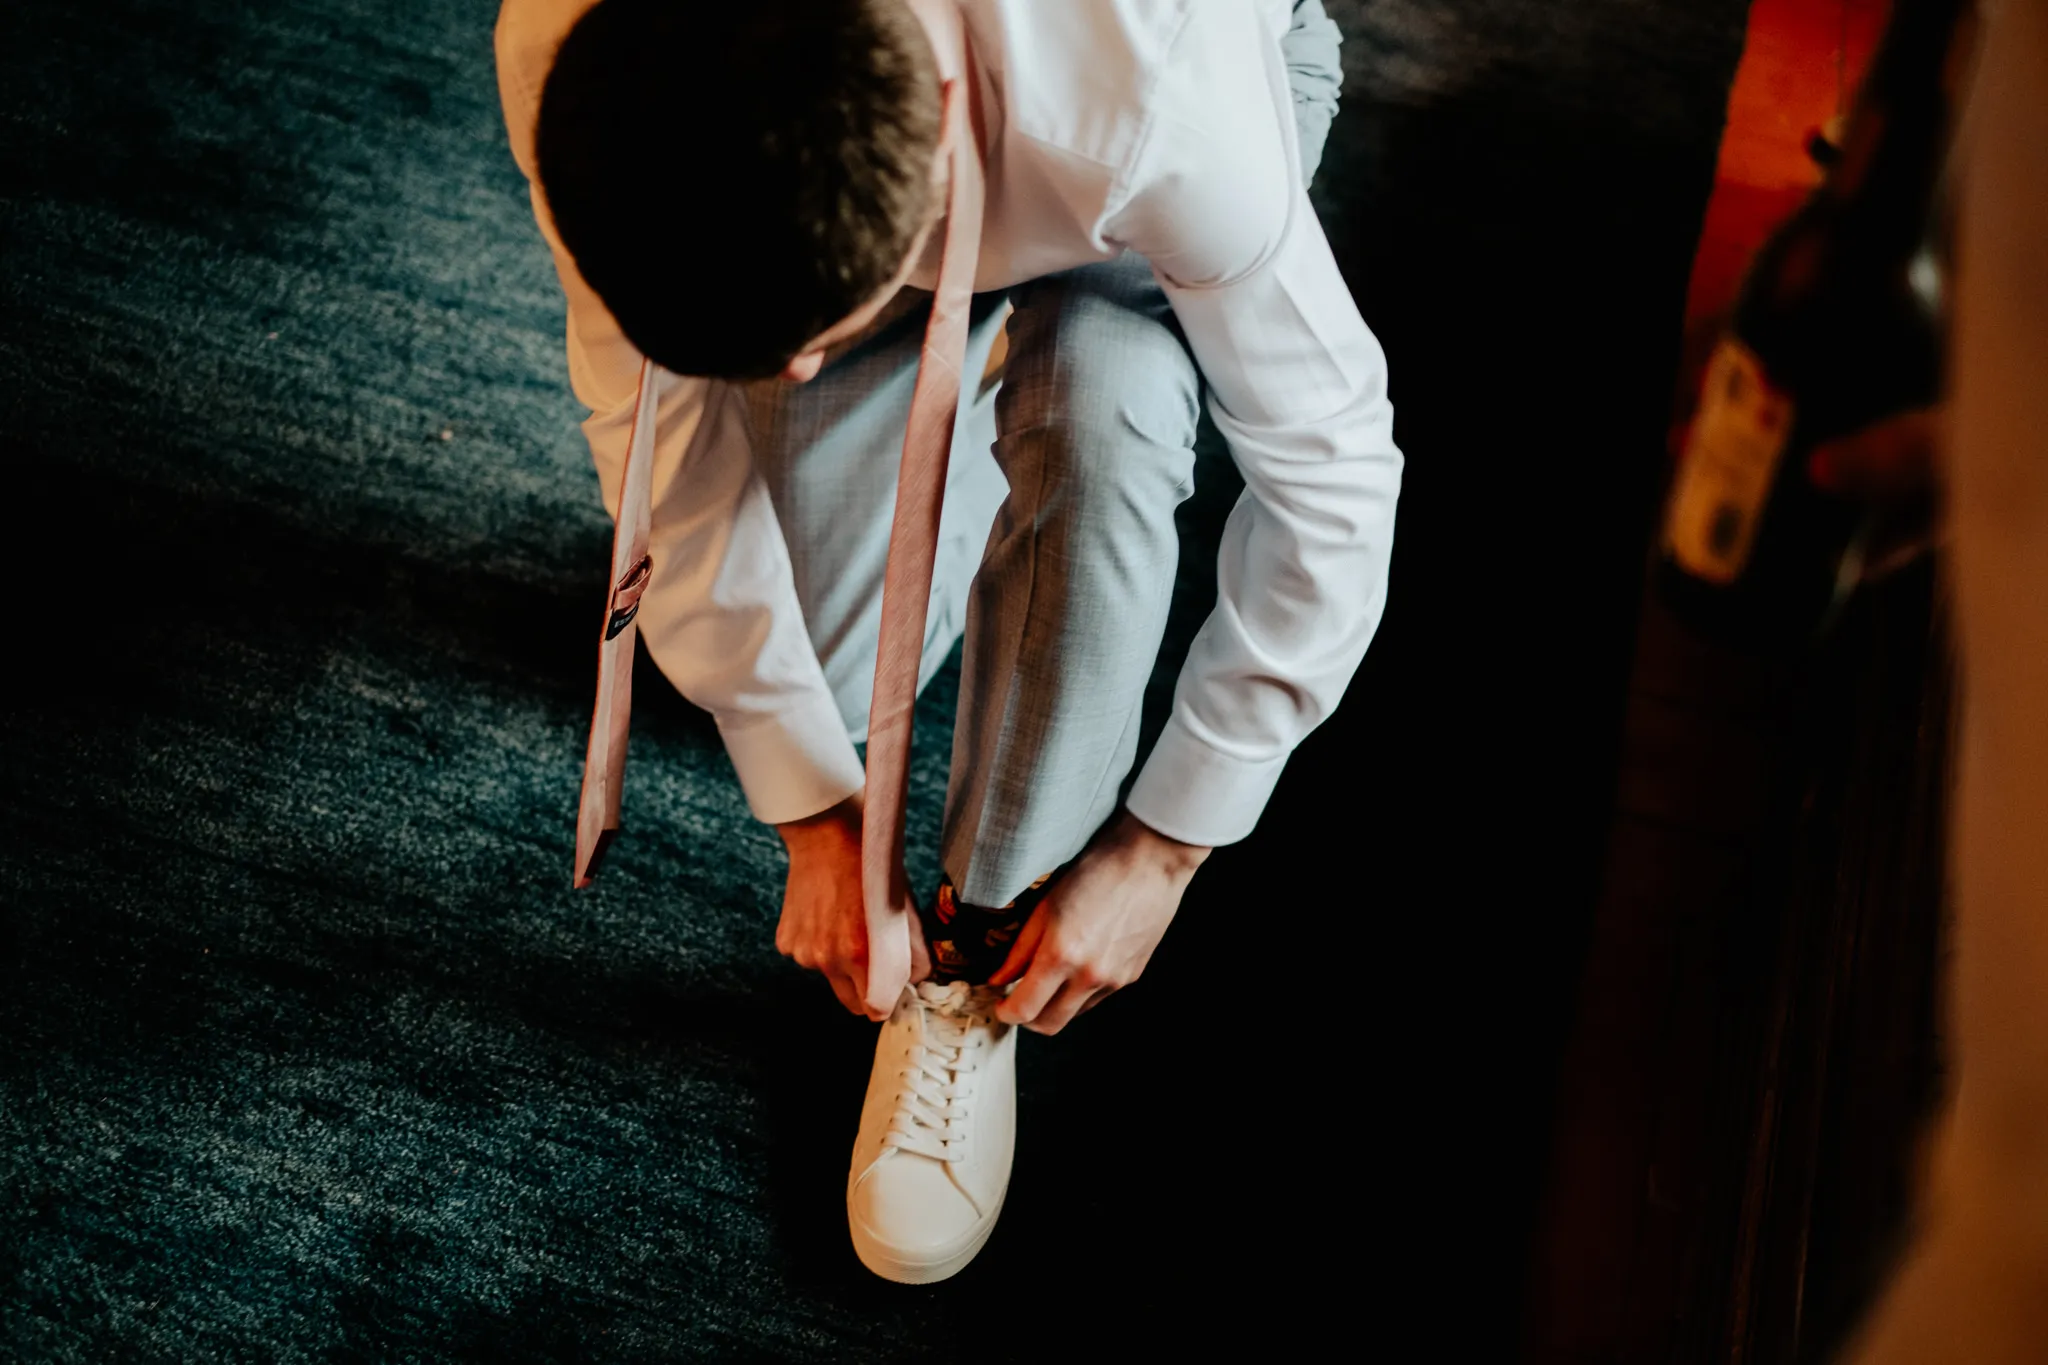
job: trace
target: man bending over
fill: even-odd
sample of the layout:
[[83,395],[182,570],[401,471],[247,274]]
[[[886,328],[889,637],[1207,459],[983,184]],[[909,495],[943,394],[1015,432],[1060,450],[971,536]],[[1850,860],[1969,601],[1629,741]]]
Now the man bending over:
[[[714,716],[754,815],[779,827],[790,859],[777,948],[824,976],[849,1010],[890,998],[848,1177],[849,1220],[857,1254],[878,1275],[921,1283],[956,1273],[988,1238],[1007,1186],[1013,1145],[1015,1029],[1052,1033],[1142,972],[1207,851],[1251,832],[1293,748],[1339,701],[1382,615],[1400,470],[1381,350],[1358,314],[1305,195],[1340,83],[1335,25],[1309,0],[506,0],[496,39],[511,140],[568,298],[569,369],[608,507],[616,516],[644,360],[654,364],[651,569],[636,621],[653,659],[682,693]],[[944,877],[911,933],[909,981],[871,981],[859,854],[866,738],[897,465],[939,259],[950,155],[975,153],[987,174],[962,399],[947,478],[919,685],[965,633],[964,666],[941,843]],[[1218,603],[1189,650],[1166,727],[1133,781],[1142,696],[1161,644],[1176,568],[1175,508],[1191,492],[1197,419],[1205,401],[1246,482],[1218,552]],[[944,135],[942,69],[974,109],[966,148]],[[973,386],[1005,327],[1009,350],[1000,385]]]

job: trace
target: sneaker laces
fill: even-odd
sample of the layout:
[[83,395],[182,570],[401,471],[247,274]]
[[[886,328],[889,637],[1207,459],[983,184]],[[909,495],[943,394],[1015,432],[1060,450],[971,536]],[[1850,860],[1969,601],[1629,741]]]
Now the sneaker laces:
[[999,997],[995,992],[957,981],[943,985],[923,981],[912,988],[911,1006],[923,1016],[900,1072],[901,1083],[883,1145],[885,1150],[902,1150],[949,1163],[964,1159],[979,1070],[990,1041],[989,1018]]

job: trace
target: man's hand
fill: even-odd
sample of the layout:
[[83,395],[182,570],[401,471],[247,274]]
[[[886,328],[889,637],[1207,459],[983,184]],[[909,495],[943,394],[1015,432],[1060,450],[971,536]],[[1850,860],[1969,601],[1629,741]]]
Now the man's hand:
[[[777,950],[803,967],[822,972],[842,1004],[853,1013],[877,1019],[887,1016],[867,1009],[869,950],[861,880],[861,837],[862,797],[857,793],[820,814],[777,826],[789,853],[789,869],[776,942]],[[930,972],[925,940],[913,907],[905,906],[897,921],[909,940],[910,980],[922,980]],[[904,983],[898,981],[886,995],[892,1001]]]
[[1171,922],[1190,879],[1211,850],[1166,838],[1124,811],[1103,827],[1073,866],[1053,884],[1027,922],[991,985],[1020,982],[997,1010],[999,1020],[1046,1034],[1057,1033],[1078,1014],[1139,977]]

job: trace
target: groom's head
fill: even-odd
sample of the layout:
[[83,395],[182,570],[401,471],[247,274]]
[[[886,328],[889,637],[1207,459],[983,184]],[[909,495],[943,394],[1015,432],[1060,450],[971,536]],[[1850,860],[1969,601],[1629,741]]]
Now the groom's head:
[[941,132],[941,89],[931,45],[905,0],[602,0],[577,23],[559,51],[543,92],[538,134],[540,184],[559,234],[581,273],[643,354],[677,373],[741,379],[814,369],[820,342],[836,341],[899,277],[936,208],[934,173]]

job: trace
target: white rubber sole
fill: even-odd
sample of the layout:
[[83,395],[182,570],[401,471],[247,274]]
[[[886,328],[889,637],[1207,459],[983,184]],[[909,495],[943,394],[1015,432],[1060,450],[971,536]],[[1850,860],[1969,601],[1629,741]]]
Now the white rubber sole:
[[909,1259],[899,1250],[877,1240],[865,1231],[856,1217],[848,1217],[849,1228],[856,1255],[864,1266],[879,1277],[898,1283],[920,1285],[942,1281],[956,1274],[972,1261],[989,1239],[1000,1217],[1007,1192],[1006,1186],[993,1212],[959,1249]]

